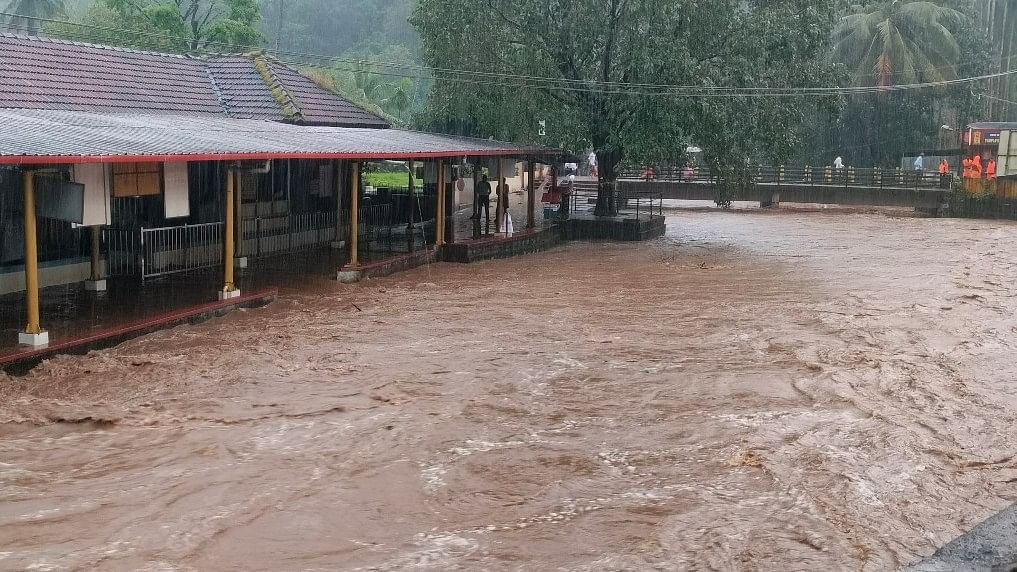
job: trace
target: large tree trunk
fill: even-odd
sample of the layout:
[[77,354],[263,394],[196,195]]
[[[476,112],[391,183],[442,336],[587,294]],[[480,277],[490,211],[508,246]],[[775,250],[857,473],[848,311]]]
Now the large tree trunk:
[[595,216],[614,216],[618,215],[617,190],[617,172],[621,157],[621,150],[608,148],[606,144],[606,137],[598,141],[594,140],[594,148],[597,155],[598,169],[598,194],[596,207],[594,212]]

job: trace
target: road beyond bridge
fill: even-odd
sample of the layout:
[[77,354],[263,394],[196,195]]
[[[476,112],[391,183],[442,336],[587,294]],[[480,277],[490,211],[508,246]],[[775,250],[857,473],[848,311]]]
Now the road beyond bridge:
[[[725,200],[759,202],[761,206],[777,206],[782,202],[860,206],[910,207],[933,214],[941,212],[948,204],[952,176],[929,173],[884,171],[879,169],[849,170],[834,173],[817,169],[761,168],[743,181],[725,186]],[[692,200],[713,201],[719,198],[717,177],[693,176],[684,177],[679,174],[666,174],[662,177],[649,180],[625,177],[617,182],[621,200],[651,195],[670,200]]]

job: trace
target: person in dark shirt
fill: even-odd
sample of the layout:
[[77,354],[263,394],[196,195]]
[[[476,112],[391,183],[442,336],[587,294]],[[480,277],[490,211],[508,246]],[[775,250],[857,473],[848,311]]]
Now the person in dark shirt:
[[484,210],[485,222],[485,234],[490,234],[490,199],[492,188],[487,175],[483,175],[481,180],[478,184],[476,191],[477,199],[477,208],[476,215],[479,220],[481,210]]

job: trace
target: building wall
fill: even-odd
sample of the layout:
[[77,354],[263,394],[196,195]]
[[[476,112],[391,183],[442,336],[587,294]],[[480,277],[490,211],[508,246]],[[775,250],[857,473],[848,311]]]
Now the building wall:
[[[46,287],[70,284],[84,281],[90,277],[90,261],[83,259],[40,263],[39,273],[40,287]],[[0,295],[24,291],[25,281],[23,266],[0,268]]]

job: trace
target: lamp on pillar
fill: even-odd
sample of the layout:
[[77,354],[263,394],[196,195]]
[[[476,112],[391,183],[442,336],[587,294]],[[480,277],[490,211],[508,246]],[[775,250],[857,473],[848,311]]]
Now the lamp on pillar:
[[35,171],[30,169],[23,172],[24,211],[24,231],[26,306],[27,323],[24,331],[20,332],[18,340],[20,345],[39,347],[49,344],[49,334],[40,327],[38,259],[34,183],[35,185]]
[[223,238],[224,250],[223,254],[224,286],[218,294],[218,299],[223,300],[235,298],[241,295],[240,289],[236,287],[234,277],[234,262],[235,250],[234,246],[235,202],[235,179],[237,172],[235,165],[230,165],[227,170],[226,177],[226,187],[224,205],[224,221]]

